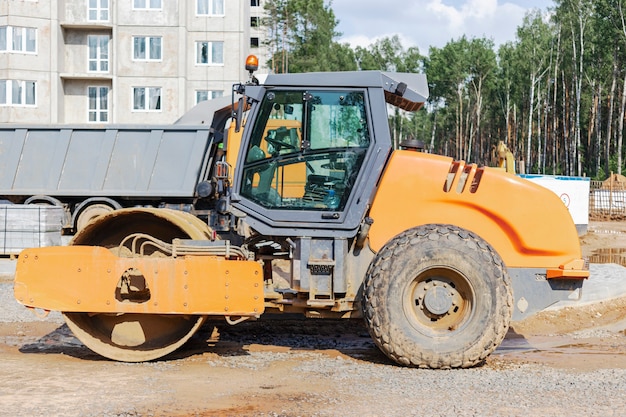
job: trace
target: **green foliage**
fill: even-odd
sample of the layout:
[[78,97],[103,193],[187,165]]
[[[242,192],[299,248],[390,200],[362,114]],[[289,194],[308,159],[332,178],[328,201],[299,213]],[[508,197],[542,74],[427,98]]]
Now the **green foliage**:
[[618,169],[617,157],[618,156],[614,154],[609,157],[609,172],[614,173],[624,174],[624,170],[622,169]]
[[441,48],[431,47],[427,56],[422,56],[417,48],[404,46],[398,35],[379,39],[367,47],[352,47],[338,42],[337,21],[330,2],[322,0],[273,0],[267,2],[268,18],[265,24],[270,33],[269,45],[272,52],[271,71],[282,72],[356,70],[376,70],[427,73],[430,95],[426,109],[414,114],[396,111],[388,117],[395,144],[406,138],[423,140],[427,149],[481,164],[489,164],[491,149],[500,140],[505,141],[518,161],[524,161],[528,172],[595,176],[602,177],[610,170],[614,172],[623,171],[623,163],[626,98],[622,101],[626,76],[626,0],[555,0],[551,10],[532,10],[517,30],[516,40],[496,47],[491,39],[462,37],[449,42]]
[[267,17],[264,24],[269,30],[270,34],[268,45],[273,54],[269,64],[271,69],[276,73],[291,72],[306,72],[352,70],[356,69],[354,54],[349,45],[337,43],[335,39],[340,35],[335,29],[338,23],[331,7],[322,0],[274,0],[266,2]]
[[390,38],[382,38],[366,48],[360,47],[356,47],[355,52],[356,61],[360,70],[375,70],[405,72],[419,72],[421,68],[422,57],[417,48],[413,47],[406,49],[402,45],[399,37],[395,35]]

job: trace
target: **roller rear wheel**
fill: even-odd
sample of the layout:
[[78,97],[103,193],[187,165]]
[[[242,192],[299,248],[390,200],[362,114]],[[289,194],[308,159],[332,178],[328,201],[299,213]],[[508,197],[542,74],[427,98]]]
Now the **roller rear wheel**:
[[[150,314],[117,314],[71,313],[65,312],[63,315],[68,326],[79,340],[94,352],[113,360],[129,362],[137,362],[153,360],[167,355],[182,346],[202,325],[207,318],[203,316],[162,315]],[[143,209],[118,210],[101,216],[89,224],[72,239],[71,245],[81,245],[102,246],[108,248],[118,256],[125,256],[130,253],[130,249],[126,247],[119,249],[119,244],[128,236],[134,233],[143,233],[169,243],[175,238],[206,239],[210,238],[210,231],[206,225],[194,216],[183,212],[163,209]],[[155,251],[143,256],[165,256],[161,253]]]

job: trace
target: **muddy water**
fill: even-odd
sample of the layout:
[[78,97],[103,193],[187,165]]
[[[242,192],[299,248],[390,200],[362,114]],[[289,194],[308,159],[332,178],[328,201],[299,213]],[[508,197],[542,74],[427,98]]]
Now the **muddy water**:
[[569,369],[579,371],[587,371],[599,369],[626,369],[626,337],[614,338],[597,337],[582,339],[577,339],[570,336],[552,336],[550,337],[537,337],[517,339],[506,339],[492,356],[502,361],[541,364],[557,368]]

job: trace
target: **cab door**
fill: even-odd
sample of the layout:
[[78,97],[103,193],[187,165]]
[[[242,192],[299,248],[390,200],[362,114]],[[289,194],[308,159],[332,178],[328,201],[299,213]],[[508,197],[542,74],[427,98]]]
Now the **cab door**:
[[[241,155],[237,178],[235,184],[234,205],[248,214],[246,221],[263,233],[282,234],[281,228],[291,229],[287,233],[293,233],[293,228],[309,230],[308,235],[318,233],[325,234],[324,229],[357,230],[374,187],[371,175],[381,171],[384,163],[379,149],[375,152],[367,89],[328,89],[322,90],[306,89],[267,89],[255,113],[250,114],[254,121],[243,142],[247,144]],[[389,148],[382,155],[385,159]]]

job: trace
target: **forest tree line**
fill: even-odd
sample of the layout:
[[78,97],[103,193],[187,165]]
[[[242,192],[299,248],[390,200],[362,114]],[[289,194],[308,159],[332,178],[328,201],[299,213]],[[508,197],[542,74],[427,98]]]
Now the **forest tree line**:
[[378,70],[425,73],[429,81],[430,96],[425,111],[406,113],[398,110],[389,119],[395,145],[409,137],[424,141],[428,151],[489,166],[492,149],[500,141],[504,141],[528,173],[586,176],[604,180],[610,172],[624,173],[624,123],[626,106],[626,0],[555,0],[553,8],[530,11],[517,31],[515,40],[496,47],[492,39],[463,37],[451,40],[444,47],[430,47],[426,55],[414,47],[404,48],[398,36],[380,39],[366,47],[354,47],[337,41],[341,34],[336,31],[338,21],[332,9],[332,3],[324,0],[271,0],[266,3],[267,17],[263,23],[269,33],[268,46],[271,52],[270,70],[277,73],[293,72],[357,70]]

